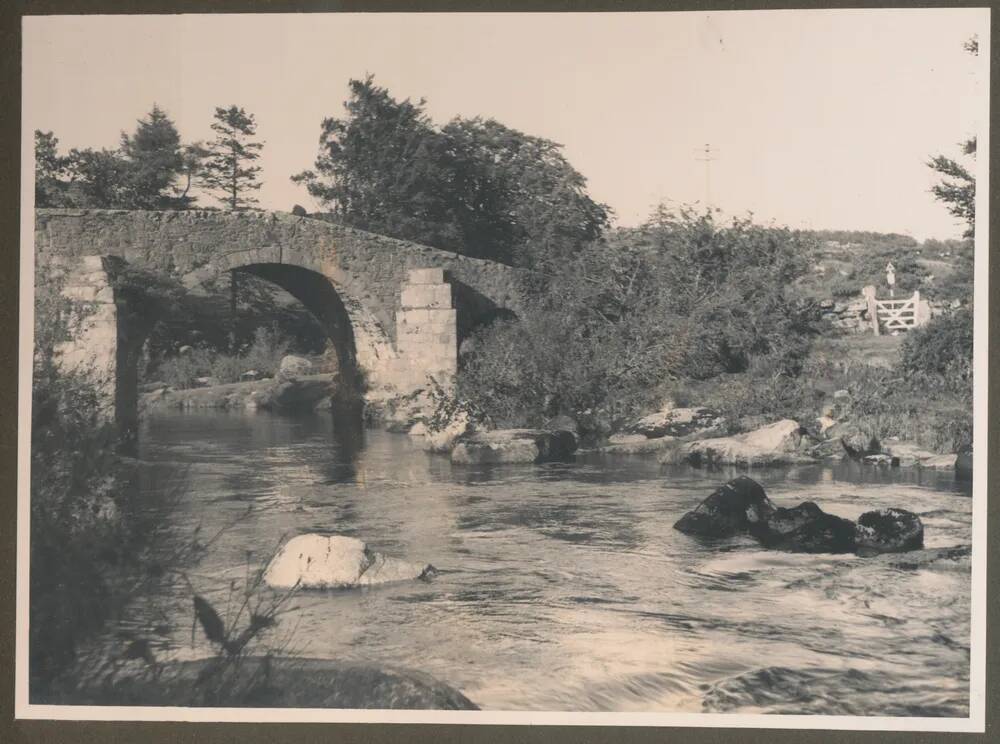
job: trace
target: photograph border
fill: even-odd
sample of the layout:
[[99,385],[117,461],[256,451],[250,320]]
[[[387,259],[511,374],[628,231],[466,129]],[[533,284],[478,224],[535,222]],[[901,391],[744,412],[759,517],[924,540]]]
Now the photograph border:
[[[93,707],[28,705],[26,699],[26,642],[15,647],[18,673],[15,707],[21,729],[28,719],[113,721],[346,722],[476,724],[476,737],[482,725],[609,726],[672,726],[715,729],[730,728],[866,731],[950,731],[971,733],[984,730],[987,712],[997,713],[996,695],[987,697],[987,595],[987,552],[988,520],[996,529],[997,505],[987,503],[989,464],[993,452],[996,393],[989,371],[988,339],[996,336],[987,307],[997,286],[990,262],[990,236],[996,228],[987,203],[994,182],[988,176],[993,155],[989,145],[989,131],[980,134],[980,149],[991,156],[977,161],[977,181],[992,186],[977,192],[975,363],[975,457],[972,569],[972,633],[970,718],[918,718],[718,714],[478,712],[356,710]],[[23,249],[19,262],[15,251],[6,257],[12,265],[0,280],[4,324],[9,323],[5,341],[18,338],[17,352],[3,357],[20,360],[12,394],[4,385],[0,399],[3,405],[16,401],[21,440],[13,438],[7,425],[0,434],[0,452],[6,455],[15,453],[14,441],[25,447],[25,423],[30,421],[30,395],[17,396],[17,389],[30,390],[31,339],[31,320],[33,312],[33,251]],[[18,551],[10,551],[9,541],[15,519],[0,519],[0,539],[11,554],[8,569],[14,565],[14,557],[27,554],[27,460],[23,455],[14,469],[3,459],[0,472],[17,476]],[[169,5],[189,13],[193,4],[205,12],[204,3],[48,2],[20,3],[29,14],[67,13],[66,6],[82,9],[97,5],[104,11],[157,12]],[[3,152],[14,151],[8,174],[18,171],[14,166],[20,159],[23,205],[33,203],[30,138],[19,136],[19,116],[4,121]],[[729,10],[733,3],[695,3],[623,3],[528,3],[533,9],[560,10],[571,4],[574,10],[653,10]],[[355,10],[389,10],[389,6],[414,5],[395,3],[321,3],[248,3],[218,2],[218,6],[285,12],[293,5],[306,10],[350,11]],[[17,184],[14,178],[2,180],[3,193],[12,195],[4,204],[14,206],[15,220],[9,221],[10,209],[2,211],[2,225],[20,230],[20,246],[33,244],[33,211],[26,208],[17,220]],[[420,10],[524,10],[524,3],[419,3]],[[738,10],[783,8],[859,8],[859,4],[801,3],[787,5],[740,3]],[[26,619],[26,561],[17,561],[19,630]],[[990,572],[989,618],[996,618],[996,570]],[[20,41],[7,45],[8,55],[14,49],[18,58],[4,67],[20,75]],[[987,40],[983,54],[989,61],[992,82],[996,73],[996,56]],[[924,7],[987,7],[977,3],[920,3]],[[20,102],[20,80],[13,85],[18,94],[5,96],[5,100]],[[10,579],[5,572],[0,589],[6,598]],[[1,649],[15,648],[5,635]],[[990,22],[992,37],[997,24],[995,11]],[[996,103],[990,96],[991,125]],[[888,5],[863,4],[865,8],[893,7]],[[149,716],[166,710],[178,715]],[[20,336],[14,333],[16,318],[20,321]],[[229,12],[213,6],[209,13]],[[4,38],[12,38],[5,27]]]

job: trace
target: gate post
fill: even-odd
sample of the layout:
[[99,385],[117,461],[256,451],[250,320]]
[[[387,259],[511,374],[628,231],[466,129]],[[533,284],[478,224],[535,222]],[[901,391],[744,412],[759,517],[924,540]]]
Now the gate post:
[[862,293],[866,300],[869,316],[871,320],[874,336],[880,336],[877,304],[875,298],[875,286],[869,285],[862,288]]

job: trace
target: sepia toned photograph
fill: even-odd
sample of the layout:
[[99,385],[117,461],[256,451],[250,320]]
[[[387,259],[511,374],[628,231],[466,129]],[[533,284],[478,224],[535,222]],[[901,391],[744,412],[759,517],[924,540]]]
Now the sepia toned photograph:
[[17,716],[40,719],[510,723],[983,731],[985,717],[986,317],[988,183],[990,10],[974,8],[576,13],[356,13],[25,16],[22,25],[22,189]]

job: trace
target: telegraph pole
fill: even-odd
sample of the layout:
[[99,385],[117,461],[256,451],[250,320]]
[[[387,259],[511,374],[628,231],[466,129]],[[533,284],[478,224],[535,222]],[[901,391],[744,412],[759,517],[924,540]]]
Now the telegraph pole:
[[695,149],[696,159],[705,163],[705,199],[706,209],[711,209],[712,205],[711,198],[711,181],[710,174],[711,162],[717,159],[718,150],[714,148],[707,142],[703,147]]

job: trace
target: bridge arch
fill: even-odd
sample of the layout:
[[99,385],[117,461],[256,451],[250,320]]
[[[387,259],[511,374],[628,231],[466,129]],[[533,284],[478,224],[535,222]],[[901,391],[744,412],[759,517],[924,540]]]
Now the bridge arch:
[[357,387],[362,377],[375,386],[381,386],[388,383],[382,372],[396,355],[394,348],[383,326],[359,300],[338,287],[325,275],[312,269],[289,263],[249,263],[234,266],[227,271],[255,276],[279,287],[294,297],[316,318],[336,351],[339,379],[346,385]]
[[497,263],[463,256],[314,219],[273,212],[153,211],[36,209],[35,250],[36,264],[64,261],[70,264],[103,257],[124,261],[131,266],[171,276],[193,291],[210,279],[235,271],[257,276],[284,288],[318,318],[333,342],[342,369],[362,371],[369,386],[406,394],[426,384],[428,373],[441,378],[456,371],[458,342],[497,313],[518,315],[535,279],[527,272]]

